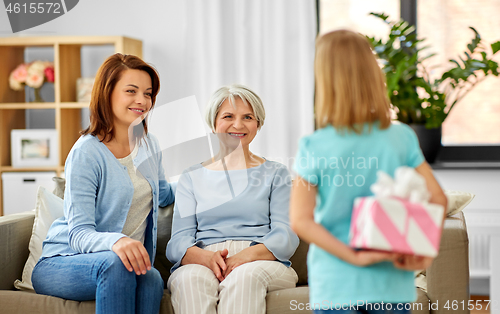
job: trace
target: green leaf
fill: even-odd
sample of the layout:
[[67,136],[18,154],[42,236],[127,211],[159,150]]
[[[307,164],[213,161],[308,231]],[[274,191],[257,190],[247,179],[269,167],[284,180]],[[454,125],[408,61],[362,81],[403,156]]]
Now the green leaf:
[[475,60],[473,59],[470,63],[470,65],[474,67],[479,69],[487,67],[488,66],[484,64],[484,63],[477,60]]
[[491,45],[491,46],[493,53],[494,54],[500,50],[500,41],[498,41],[492,44]]
[[390,23],[386,20],[388,20],[389,16],[383,13],[378,13],[370,12],[369,15],[372,15],[381,19],[389,24]]
[[469,27],[470,29],[474,31],[475,35],[476,38],[480,40],[481,38],[479,34],[475,28],[473,27]]
[[448,61],[454,63],[458,66],[457,67],[461,68],[461,66],[456,60],[452,59],[451,59]]

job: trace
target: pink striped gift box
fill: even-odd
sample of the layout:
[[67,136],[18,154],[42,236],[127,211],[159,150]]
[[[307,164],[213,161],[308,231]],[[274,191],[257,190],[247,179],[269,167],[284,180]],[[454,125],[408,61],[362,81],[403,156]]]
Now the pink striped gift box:
[[355,248],[368,249],[374,249],[409,254],[435,257],[438,253],[441,234],[441,225],[444,208],[436,204],[428,204],[413,203],[397,197],[392,196],[388,197],[363,197],[355,199],[350,229],[350,246]]

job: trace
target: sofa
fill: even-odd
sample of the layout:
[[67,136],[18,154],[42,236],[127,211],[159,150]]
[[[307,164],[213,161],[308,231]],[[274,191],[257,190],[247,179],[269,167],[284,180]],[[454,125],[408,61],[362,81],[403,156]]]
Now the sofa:
[[[28,245],[30,240],[35,212],[27,212],[0,217],[0,313],[10,314],[43,313],[52,314],[65,313],[95,313],[95,302],[91,301],[83,302],[78,302],[42,295],[27,291],[16,291],[14,287],[14,281],[20,278],[29,253]],[[412,305],[414,313],[470,313],[467,309],[452,310],[452,303],[466,304],[469,297],[468,287],[469,281],[468,252],[468,239],[464,215],[460,213],[446,219],[441,241],[439,254],[430,267],[420,275],[420,279],[426,279],[417,290],[418,300]],[[307,243],[301,242],[294,255],[291,259],[293,267],[299,276],[299,281],[296,288],[271,292],[267,294],[267,313],[275,314],[296,313],[311,313],[307,309],[308,297],[306,257],[308,248]],[[155,262],[155,266],[161,273],[166,284],[169,274],[169,270],[172,264],[165,258],[165,248],[170,235],[172,216],[172,206],[160,208],[158,227],[158,249]],[[164,290],[160,313],[164,314],[173,313],[169,291]]]

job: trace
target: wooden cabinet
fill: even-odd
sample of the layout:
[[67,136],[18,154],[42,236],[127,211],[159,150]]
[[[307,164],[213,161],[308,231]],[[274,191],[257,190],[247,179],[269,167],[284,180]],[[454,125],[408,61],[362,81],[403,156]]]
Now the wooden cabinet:
[[[137,55],[142,58],[142,41],[121,36],[44,36],[42,37],[14,37],[0,38],[0,173],[14,171],[55,171],[59,176],[64,170],[64,163],[71,148],[78,138],[81,127],[81,109],[88,107],[89,103],[80,103],[76,101],[76,81],[81,75],[81,46],[113,45],[115,52]],[[55,128],[58,133],[59,156],[60,164],[54,167],[26,168],[13,168],[11,161],[11,129],[25,129],[25,109],[54,109],[55,119]],[[52,47],[54,56],[55,80],[54,84],[55,102],[34,103],[25,101],[25,93],[21,91],[14,91],[9,86],[9,75],[18,65],[24,62],[24,50],[29,47]],[[0,179],[0,215],[3,215],[2,184]]]

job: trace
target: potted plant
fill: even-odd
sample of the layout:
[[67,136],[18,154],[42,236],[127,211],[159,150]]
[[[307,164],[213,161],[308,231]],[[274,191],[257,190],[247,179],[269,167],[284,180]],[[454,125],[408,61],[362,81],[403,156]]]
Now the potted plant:
[[416,131],[424,154],[429,162],[433,162],[441,145],[441,128],[442,124],[456,104],[477,84],[490,75],[499,76],[498,65],[491,57],[500,50],[500,40],[488,46],[484,45],[479,33],[471,26],[474,37],[458,60],[449,60],[451,68],[442,74],[441,78],[432,79],[422,62],[435,54],[423,56],[422,52],[429,47],[421,45],[424,40],[417,38],[414,27],[403,20],[396,22],[390,21],[388,15],[373,12],[369,14],[381,19],[391,27],[388,40],[384,40],[366,36],[373,46],[383,66],[387,79],[387,87],[391,104],[397,115],[397,120],[408,124]]

